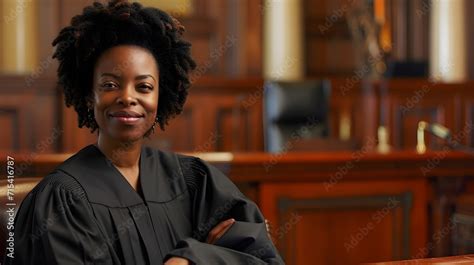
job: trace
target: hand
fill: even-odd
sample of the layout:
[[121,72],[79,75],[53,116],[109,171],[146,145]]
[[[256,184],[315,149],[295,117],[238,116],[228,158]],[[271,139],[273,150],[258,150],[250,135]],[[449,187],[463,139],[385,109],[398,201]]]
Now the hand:
[[231,218],[220,223],[210,231],[206,240],[206,243],[210,244],[214,244],[231,226],[235,223],[235,219]]
[[189,261],[186,259],[178,257],[173,257],[169,259],[163,264],[166,265],[189,265]]

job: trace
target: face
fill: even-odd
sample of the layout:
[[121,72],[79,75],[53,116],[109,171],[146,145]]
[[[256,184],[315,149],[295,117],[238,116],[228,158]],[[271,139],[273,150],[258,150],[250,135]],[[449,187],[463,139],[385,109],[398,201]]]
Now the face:
[[110,48],[103,53],[99,58],[95,66],[93,81],[93,97],[92,102],[96,121],[99,127],[99,134],[103,137],[108,137],[118,141],[134,141],[142,139],[145,134],[151,127],[154,123],[158,107],[159,85],[159,71],[157,63],[153,55],[147,50],[137,46],[123,45]]

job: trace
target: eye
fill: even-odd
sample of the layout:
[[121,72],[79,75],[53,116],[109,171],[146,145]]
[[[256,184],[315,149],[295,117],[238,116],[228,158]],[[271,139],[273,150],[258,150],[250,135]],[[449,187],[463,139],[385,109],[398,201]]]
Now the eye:
[[114,88],[118,86],[114,83],[112,82],[107,82],[101,85],[103,86],[101,87],[106,88]]
[[140,90],[145,91],[151,91],[153,90],[153,86],[145,83],[141,84],[139,84],[138,87]]
[[102,84],[101,85],[100,87],[106,90],[109,90],[117,88],[119,86],[116,83],[112,82],[106,82]]

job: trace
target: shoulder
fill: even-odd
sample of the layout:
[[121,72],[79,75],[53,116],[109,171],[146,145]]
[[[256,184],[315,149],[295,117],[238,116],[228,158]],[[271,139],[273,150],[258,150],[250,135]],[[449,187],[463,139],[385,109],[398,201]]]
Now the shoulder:
[[40,181],[30,193],[31,195],[40,196],[47,196],[51,194],[65,193],[69,194],[75,198],[81,199],[85,199],[85,194],[84,190],[77,180],[71,176],[64,172],[59,170],[55,170]]
[[240,192],[232,181],[224,172],[226,172],[226,163],[220,163],[216,165],[210,163],[206,161],[202,158],[188,155],[178,154],[181,164],[184,178],[186,179],[188,186],[195,190],[209,189],[227,191],[240,194]]
[[149,147],[146,147],[145,152],[146,157],[154,157],[155,161],[157,159],[165,171],[169,171],[167,175],[172,177],[176,177],[178,176],[185,181],[188,190],[194,190],[198,182],[206,176],[207,176],[206,163],[197,157],[182,154],[170,151],[166,151]]
[[[145,152],[146,156],[152,156],[160,160],[160,164],[163,165],[165,171],[174,172],[180,172],[180,176],[183,178],[188,190],[192,193],[193,192],[209,188],[216,189],[236,189],[235,185],[232,182],[223,172],[222,167],[218,168],[210,163],[198,157],[186,154],[183,154],[146,147]],[[169,173],[168,175],[176,176],[176,174]]]
[[62,172],[54,171],[42,179],[21,202],[20,206],[18,209],[16,220],[20,220],[19,223],[23,224],[29,220],[36,220],[36,222],[41,222],[50,218],[57,218],[65,213],[65,209],[75,209],[74,213],[79,211],[88,212],[90,209],[89,204],[84,191],[75,179]]
[[152,157],[158,160],[164,166],[168,168],[173,168],[173,170],[177,169],[182,172],[183,175],[193,175],[197,174],[201,175],[205,174],[213,166],[208,163],[197,157],[174,152],[170,151],[166,151],[150,147],[145,147],[144,153],[146,157]]

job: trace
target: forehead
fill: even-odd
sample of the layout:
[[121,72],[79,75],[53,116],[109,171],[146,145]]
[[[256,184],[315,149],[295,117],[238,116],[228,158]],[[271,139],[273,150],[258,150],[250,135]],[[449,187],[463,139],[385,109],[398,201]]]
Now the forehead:
[[96,63],[94,71],[96,74],[106,72],[118,75],[135,74],[142,74],[146,72],[153,75],[158,74],[158,66],[156,60],[150,51],[142,47],[131,45],[120,45],[108,49],[100,55]]

